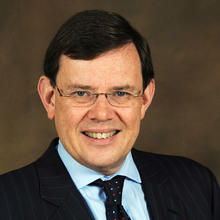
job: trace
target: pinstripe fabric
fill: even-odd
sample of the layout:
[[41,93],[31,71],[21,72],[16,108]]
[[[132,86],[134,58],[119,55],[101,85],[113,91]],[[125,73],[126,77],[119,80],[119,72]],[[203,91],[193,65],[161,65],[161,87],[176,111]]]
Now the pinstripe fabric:
[[[220,220],[220,193],[219,188],[213,175],[208,169],[191,160],[179,157],[159,155],[132,150],[134,160],[140,173],[143,184],[143,188],[148,204],[148,208],[151,220]],[[25,167],[0,176],[0,220],[94,220],[89,210],[85,201],[72,182],[70,177],[59,157],[55,148],[59,139],[55,139],[46,152],[39,160]]]

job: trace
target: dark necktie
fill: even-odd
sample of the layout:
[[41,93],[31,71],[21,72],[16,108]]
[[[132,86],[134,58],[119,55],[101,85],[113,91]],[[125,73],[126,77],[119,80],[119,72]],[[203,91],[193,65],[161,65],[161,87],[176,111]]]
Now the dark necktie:
[[107,220],[130,220],[130,218],[127,214],[122,205],[121,201],[122,197],[122,193],[123,185],[125,177],[124,176],[120,176],[118,175],[108,181],[103,181],[100,179],[97,180],[92,183],[91,184],[91,185],[95,185],[103,188],[104,191],[106,195],[105,208],[106,206],[106,216]]

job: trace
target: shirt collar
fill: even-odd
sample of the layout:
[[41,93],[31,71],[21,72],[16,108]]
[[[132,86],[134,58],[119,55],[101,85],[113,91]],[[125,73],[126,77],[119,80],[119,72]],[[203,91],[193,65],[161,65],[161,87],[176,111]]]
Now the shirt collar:
[[79,189],[91,183],[100,178],[103,180],[108,180],[112,178],[117,175],[121,175],[125,176],[129,179],[138,183],[141,183],[141,179],[139,173],[135,164],[133,160],[131,152],[129,152],[122,166],[117,172],[110,176],[106,176],[91,169],[87,167],[86,167],[75,160],[66,150],[63,146],[60,140],[57,146],[57,150],[60,157],[70,175],[70,176],[78,189]]

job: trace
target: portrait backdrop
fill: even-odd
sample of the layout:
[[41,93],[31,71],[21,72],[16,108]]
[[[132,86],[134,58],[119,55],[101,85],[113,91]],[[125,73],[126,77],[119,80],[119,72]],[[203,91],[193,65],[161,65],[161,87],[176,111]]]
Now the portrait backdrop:
[[1,86],[0,131],[1,136],[0,159],[0,173],[21,167],[37,159],[46,149],[50,141],[56,134],[53,122],[49,121],[38,96],[36,87],[39,78],[42,73],[43,58],[48,45],[54,35],[62,23],[72,15],[77,12],[88,9],[103,9],[117,12],[123,16],[147,38],[151,48],[152,56],[156,77],[156,92],[154,100],[143,121],[140,135],[135,145],[138,149],[159,153],[185,156],[195,160],[210,168],[220,181],[220,148],[219,144],[220,118],[220,23],[220,1],[214,0],[139,0],[135,1],[127,0],[45,0],[0,0],[0,42],[1,46],[0,61]]

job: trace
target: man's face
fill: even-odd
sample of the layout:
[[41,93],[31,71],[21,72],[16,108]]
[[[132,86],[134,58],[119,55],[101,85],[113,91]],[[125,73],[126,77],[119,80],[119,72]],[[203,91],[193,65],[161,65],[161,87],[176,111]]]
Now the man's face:
[[[59,96],[58,91],[54,89],[54,110],[50,118],[54,118],[58,135],[63,145],[70,154],[80,163],[99,172],[109,175],[117,171],[121,166],[127,154],[131,149],[138,135],[140,126],[140,122],[143,117],[151,99],[145,89],[144,98],[134,98],[131,106],[127,107],[115,107],[110,104],[104,95],[100,95],[94,104],[88,107],[77,107],[73,105],[71,98]],[[128,88],[136,92],[142,92],[142,86],[141,63],[136,49],[133,44],[128,44],[121,48],[112,50],[92,60],[74,60],[62,55],[60,59],[60,67],[57,76],[57,86],[64,91],[77,86],[81,88],[88,87],[90,91],[99,93],[102,92],[106,93],[112,91],[114,87]],[[107,138],[97,138],[99,133],[106,133]],[[153,81],[150,84],[152,92]]]

